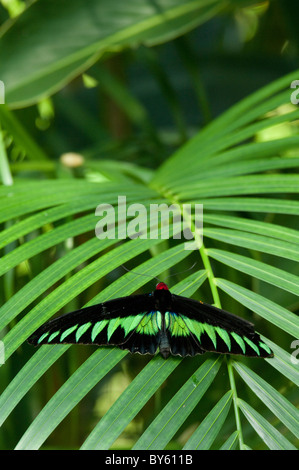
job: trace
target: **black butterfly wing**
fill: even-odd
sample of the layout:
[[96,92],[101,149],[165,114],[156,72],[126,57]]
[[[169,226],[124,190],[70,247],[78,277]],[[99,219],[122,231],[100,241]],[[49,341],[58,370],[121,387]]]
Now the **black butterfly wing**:
[[235,315],[207,304],[183,297],[172,294],[172,312],[169,312],[169,341],[172,354],[178,354],[182,356],[188,355],[201,354],[206,351],[230,354],[240,354],[245,356],[258,357],[273,357],[272,351],[261,339],[259,335],[255,332],[253,324]]
[[155,354],[159,346],[162,355],[166,358],[170,354],[184,356],[192,356],[209,351],[258,357],[270,357],[274,354],[254,330],[254,326],[249,322],[239,317],[207,304],[172,294],[170,305],[162,301],[158,311],[154,296],[149,294],[119,298],[66,314],[50,321],[41,326],[28,340],[32,345],[51,344],[77,344],[114,345],[124,349],[142,354]]
[[84,308],[61,316],[45,323],[32,334],[28,340],[29,343],[34,345],[51,344],[77,344],[116,345],[122,349],[126,349],[143,354],[149,353],[154,355],[158,346],[158,330],[155,322],[154,301],[151,294],[145,294],[114,299],[100,304]]

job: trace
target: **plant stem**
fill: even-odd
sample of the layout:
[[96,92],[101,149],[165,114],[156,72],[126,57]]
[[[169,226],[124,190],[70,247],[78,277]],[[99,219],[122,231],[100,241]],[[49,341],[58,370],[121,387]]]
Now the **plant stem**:
[[210,260],[206,252],[206,250],[204,245],[202,242],[202,245],[199,250],[204,266],[207,272],[207,275],[211,290],[212,295],[213,297],[214,305],[219,308],[221,308],[221,303],[218,291],[215,280],[215,278],[210,262]]
[[[195,242],[197,243],[200,254],[205,268],[207,272],[207,275],[215,307],[221,308],[221,303],[215,278],[212,267],[203,242],[201,234],[196,233],[197,229],[190,215],[187,221],[191,230],[194,235]],[[240,449],[244,449],[244,444],[243,437],[242,428],[239,409],[237,401],[238,399],[233,369],[232,362],[229,356],[227,356],[227,366],[230,385],[233,395],[234,412],[235,416],[236,426],[238,432],[238,436]],[[181,214],[183,214],[183,210],[180,204]],[[185,216],[186,219],[186,213]]]
[[233,400],[234,410],[235,416],[236,426],[238,433],[239,445],[241,451],[244,447],[243,435],[241,422],[239,409],[237,401],[238,399],[236,386],[234,376],[232,361],[229,356],[228,358],[227,356],[227,366],[230,383],[231,389],[233,393]]

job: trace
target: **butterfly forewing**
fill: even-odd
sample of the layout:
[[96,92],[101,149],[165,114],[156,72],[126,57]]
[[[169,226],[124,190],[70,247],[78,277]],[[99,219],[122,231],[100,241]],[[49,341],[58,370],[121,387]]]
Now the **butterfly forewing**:
[[29,343],[36,345],[47,344],[85,344],[108,345],[122,345],[129,340],[143,318],[153,310],[153,302],[151,294],[120,298],[63,315],[44,324],[28,339]]

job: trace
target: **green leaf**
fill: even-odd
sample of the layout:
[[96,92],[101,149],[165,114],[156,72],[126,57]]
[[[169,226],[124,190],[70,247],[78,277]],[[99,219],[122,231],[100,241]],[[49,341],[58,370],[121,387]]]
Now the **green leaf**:
[[[124,6],[116,0],[112,0],[108,3],[104,0],[89,0],[88,6],[84,0],[73,0],[72,4],[64,0],[43,0],[43,2],[33,2],[4,32],[1,39],[1,52],[0,63],[5,65],[0,66],[0,76],[6,86],[6,102],[12,107],[19,107],[34,103],[42,98],[55,92],[72,79],[84,71],[105,54],[141,44],[155,44],[168,40],[193,28],[214,15],[227,4],[218,0],[206,0],[201,2],[172,0],[159,0],[156,4],[145,0],[129,0]],[[16,41],[17,37],[22,37],[22,41]]]
[[66,255],[55,262],[39,274],[11,297],[0,309],[0,331],[4,327],[24,309],[57,281],[69,273],[79,265],[93,256],[99,253],[110,246],[115,243],[115,240],[104,240],[99,244],[98,240],[95,238],[70,251]]
[[[228,177],[244,175],[270,170],[279,169],[294,168],[298,167],[299,162],[299,158],[293,158],[271,157],[265,158],[233,162],[223,166],[223,154],[221,154],[221,163],[219,158],[219,163],[217,166],[217,157],[213,157],[213,163],[212,168],[208,168],[208,167],[201,169],[200,175],[200,179],[213,178],[220,178],[224,179]],[[196,180],[197,176],[193,175],[190,175],[187,181],[191,182]]]
[[179,295],[187,297],[191,297],[194,293],[202,284],[206,279],[207,278],[207,274],[206,270],[200,270],[190,275],[178,283],[173,287],[171,287],[171,291],[176,294]]
[[[119,195],[130,195],[130,190],[127,183],[120,184],[98,183],[92,183],[81,180],[67,180],[29,181],[8,187],[0,187],[0,195],[3,205],[1,212],[0,221],[1,222],[42,209],[65,203],[76,201],[78,203],[81,198],[85,199],[88,195],[98,196],[98,202],[94,202],[93,208],[102,203],[107,202],[107,196],[110,195],[110,201],[115,204]],[[135,199],[139,197],[143,200],[147,198],[156,197],[157,193],[143,186],[135,185],[132,188],[135,194]],[[28,195],[28,187],[30,184],[30,191]]]
[[280,433],[262,416],[253,408],[249,404],[242,400],[238,398],[238,404],[243,413],[251,425],[269,448],[271,450],[296,450],[296,448]]
[[64,224],[59,227],[41,235],[37,238],[31,240],[5,255],[0,261],[0,276],[22,262],[47,249],[53,246],[55,246],[69,237],[71,237],[88,232],[94,231],[95,227],[95,215],[87,215],[71,221]]
[[295,337],[299,337],[299,328],[297,316],[270,300],[260,295],[234,283],[224,279],[217,278],[216,283],[221,289],[234,298],[243,305],[244,305],[249,309],[255,312],[264,318]]
[[246,232],[255,233],[283,240],[287,240],[287,242],[299,244],[299,232],[295,229],[272,223],[269,223],[261,221],[226,215],[212,214],[205,214],[204,218],[204,222],[210,224],[222,226],[234,229],[242,230]]
[[56,393],[29,427],[16,446],[16,450],[37,450],[44,441],[55,428],[57,425],[88,392],[128,353],[126,351],[118,350],[114,348],[110,349],[99,349],[88,359],[85,362]]
[[27,392],[45,372],[70,346],[66,345],[49,345],[49,348],[41,348],[28,360],[24,366],[8,385],[0,397],[0,425],[2,425],[5,420]]
[[[117,204],[120,187],[114,193],[110,192],[112,185],[109,185],[109,191],[106,186],[98,188],[97,194],[93,195],[88,195],[82,194],[78,188],[75,196],[73,200],[65,204],[60,204],[52,208],[52,207],[34,214],[16,222],[11,226],[2,231],[0,235],[0,248],[14,240],[33,231],[38,228],[56,221],[85,211],[94,210],[98,204],[109,203],[115,207]],[[139,190],[137,194],[134,186],[132,190],[125,188],[123,195],[126,195],[127,203],[135,202],[137,197],[139,201],[144,201],[145,205],[150,197],[146,192],[146,188]],[[63,187],[54,185],[52,189],[63,192]],[[21,201],[17,201],[13,209],[15,212]],[[155,203],[159,204],[166,201],[154,199]],[[8,221],[13,216],[10,210]],[[31,205],[30,212],[33,209]],[[25,210],[22,215],[27,212]],[[14,195],[9,196],[14,198]],[[42,192],[42,185],[40,188]]]
[[214,379],[218,371],[221,364],[220,356],[215,359],[207,359],[168,403],[135,444],[132,449],[137,450],[143,449],[157,450],[164,449],[167,444],[178,430],[202,397]]
[[245,382],[268,408],[274,413],[276,417],[282,421],[289,430],[299,439],[299,410],[263,379],[242,363],[233,362],[234,367]]
[[47,161],[49,158],[43,150],[31,136],[14,114],[8,109],[6,105],[1,104],[0,109],[0,118],[1,126],[7,130],[13,137],[14,141],[26,154],[31,160],[40,161]]
[[231,435],[221,447],[220,450],[231,450],[236,449],[237,445],[238,436],[238,432],[236,430],[235,432],[231,434]]
[[298,276],[289,273],[279,268],[274,267],[265,263],[240,255],[217,249],[207,249],[208,255],[215,259],[240,271],[269,283],[294,294],[299,295],[299,280]]
[[299,372],[297,364],[291,360],[290,352],[285,351],[272,341],[263,337],[261,338],[266,341],[269,346],[272,350],[274,354],[274,358],[270,360],[266,360],[269,364],[277,370],[284,376],[294,383],[299,388]]
[[107,450],[136,415],[181,361],[181,359],[173,357],[166,361],[161,357],[154,357],[142,370],[136,377],[129,386],[122,394],[120,398],[114,404],[96,426],[82,446],[82,450],[92,449],[103,450]]
[[298,201],[277,199],[263,198],[230,197],[222,198],[216,198],[195,200],[193,202],[201,203],[205,209],[212,210],[250,212],[266,213],[281,214],[298,215],[299,209],[299,205]]
[[272,239],[267,236],[258,235],[246,233],[236,230],[206,228],[204,232],[206,237],[214,239],[237,246],[240,246],[248,249],[255,250],[281,257],[296,261],[299,261],[298,246],[287,241],[278,240]]
[[[180,200],[203,197],[212,197],[223,196],[256,194],[271,193],[298,193],[299,189],[299,175],[274,175],[249,175],[222,179],[222,178],[209,179],[206,181],[197,181],[194,185],[184,183],[183,187],[175,187],[177,193]],[[299,137],[296,142],[293,143],[294,147],[299,145]]]
[[[1,275],[22,262],[47,249],[58,244],[67,239],[84,233],[91,232],[95,233],[96,225],[98,221],[94,214],[90,214],[75,219],[65,223],[60,226],[49,231],[25,243],[3,257],[0,261],[0,275]],[[117,224],[117,218],[116,216],[115,225],[111,229],[107,230],[107,238],[109,241],[113,237],[115,242],[116,240],[117,231],[114,236],[114,230],[117,225],[117,230],[120,226],[124,226],[125,220]],[[148,203],[143,201],[146,208],[148,207]]]
[[189,440],[188,440],[183,449],[186,450],[208,450],[211,446],[221,429],[224,423],[229,411],[232,401],[232,391],[228,391],[217,403],[214,407],[198,427]]
[[[156,174],[152,186],[157,187],[175,187],[177,180],[184,179],[190,176],[188,169],[192,166],[194,176],[194,165],[198,165],[198,174],[202,169],[203,160],[207,160],[207,166],[210,167],[211,155],[216,155],[226,148],[230,149],[227,156],[229,160],[233,157],[244,159],[244,146],[248,151],[248,155],[252,156],[254,148],[257,156],[261,157],[260,148],[269,151],[268,156],[277,155],[277,145],[279,141],[265,142],[258,144],[241,145],[239,149],[231,149],[233,144],[242,143],[257,132],[257,128],[248,126],[251,122],[255,124],[259,119],[264,118],[265,114],[276,109],[281,105],[289,102],[290,95],[289,90],[290,83],[297,78],[298,71],[295,71],[269,84],[237,103],[208,125],[162,165]],[[218,163],[223,163],[223,155],[219,154]],[[297,135],[293,142],[289,141],[290,145],[296,145]],[[264,126],[270,125],[268,120],[264,120]],[[286,144],[281,140],[282,151]],[[238,135],[237,129],[241,130]]]

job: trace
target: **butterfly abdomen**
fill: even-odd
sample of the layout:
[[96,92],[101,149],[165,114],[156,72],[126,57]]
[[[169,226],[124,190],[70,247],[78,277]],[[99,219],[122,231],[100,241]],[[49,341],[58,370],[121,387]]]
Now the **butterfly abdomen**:
[[159,349],[161,354],[164,359],[167,359],[170,354],[170,345],[167,332],[166,331],[162,331],[160,332],[159,341]]

